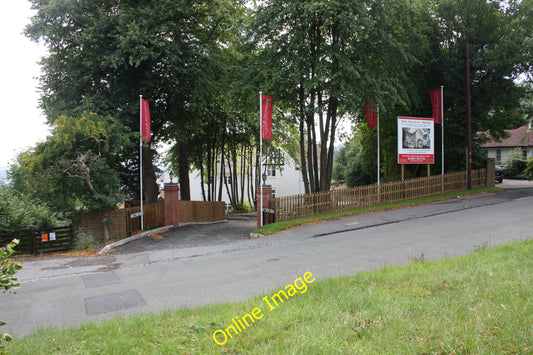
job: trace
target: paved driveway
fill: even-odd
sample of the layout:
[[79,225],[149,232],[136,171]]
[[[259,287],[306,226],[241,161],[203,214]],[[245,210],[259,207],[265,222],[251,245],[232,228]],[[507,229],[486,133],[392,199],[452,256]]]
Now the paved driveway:
[[189,225],[171,228],[171,229],[152,234],[146,236],[123,245],[112,250],[107,255],[127,254],[150,251],[177,248],[185,248],[212,245],[222,245],[248,239],[250,234],[256,228],[256,217],[253,215],[249,217],[228,217],[227,221],[210,224],[198,225]]

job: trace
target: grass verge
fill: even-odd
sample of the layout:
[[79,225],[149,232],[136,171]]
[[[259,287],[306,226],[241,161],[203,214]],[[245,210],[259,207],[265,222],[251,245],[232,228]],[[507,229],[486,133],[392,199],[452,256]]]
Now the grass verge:
[[[491,248],[480,248],[467,256],[433,262],[419,260],[407,266],[393,267],[310,283],[305,293],[298,293],[270,312],[261,296],[242,303],[229,303],[167,312],[155,315],[141,315],[128,318],[118,318],[98,324],[92,323],[64,330],[44,329],[24,338],[16,339],[9,343],[7,350],[14,354],[389,354],[412,354],[416,353],[443,354],[458,353],[471,354],[533,353],[533,239]],[[213,332],[233,325],[232,319],[251,312],[255,307],[260,307],[265,315],[221,346],[213,341]]]
[[459,191],[414,199],[390,203],[381,204],[373,206],[363,207],[337,212],[334,212],[311,216],[266,225],[253,231],[253,233],[260,234],[266,236],[275,234],[280,232],[286,230],[304,225],[351,216],[359,214],[381,211],[413,206],[456,198],[460,196],[491,192],[501,192],[502,189],[495,187],[485,187],[476,189]]

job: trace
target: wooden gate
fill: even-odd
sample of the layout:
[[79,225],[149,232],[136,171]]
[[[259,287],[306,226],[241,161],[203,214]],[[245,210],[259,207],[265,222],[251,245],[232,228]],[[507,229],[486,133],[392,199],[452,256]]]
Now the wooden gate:
[[74,240],[73,225],[63,227],[35,229],[17,230],[11,231],[6,233],[0,234],[0,243],[2,246],[7,244],[14,239],[19,239],[20,243],[15,249],[16,254],[30,254],[34,255],[39,254],[55,252],[68,251],[72,249]]

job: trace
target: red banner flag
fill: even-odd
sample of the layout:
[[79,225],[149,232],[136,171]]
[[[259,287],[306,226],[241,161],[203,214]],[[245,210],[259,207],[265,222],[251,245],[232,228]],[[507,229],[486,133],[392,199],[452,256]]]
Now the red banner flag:
[[272,139],[272,97],[265,95],[261,95],[261,111],[262,139],[265,140]]
[[442,102],[442,89],[436,89],[430,91],[430,94],[432,106],[432,115],[435,124],[442,124],[442,109],[443,111]]
[[142,110],[141,114],[142,120],[141,126],[142,124],[141,131],[142,137],[145,142],[150,142],[151,138],[151,121],[150,116],[149,103],[146,99],[142,99]]
[[377,126],[377,105],[374,97],[369,97],[367,96],[365,109],[367,122],[368,127],[372,127]]

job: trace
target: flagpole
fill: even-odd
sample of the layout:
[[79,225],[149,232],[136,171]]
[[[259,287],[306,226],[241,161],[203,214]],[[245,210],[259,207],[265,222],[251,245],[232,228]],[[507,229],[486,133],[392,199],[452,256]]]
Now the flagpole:
[[261,216],[260,217],[261,227],[262,227],[264,223],[263,202],[263,184],[261,180],[261,176],[263,168],[262,157],[262,137],[263,133],[262,118],[262,93],[260,90],[259,97],[260,106],[259,104],[260,112],[260,165],[259,177],[260,189],[260,212]]
[[380,201],[380,134],[379,113],[379,105],[380,104],[376,103],[377,109],[377,174],[378,194],[378,204]]
[[444,182],[445,164],[444,153],[445,155],[444,146],[444,114],[443,116],[444,111],[443,106],[444,108],[443,93],[443,87],[441,84],[441,132],[442,148],[441,146],[442,151],[441,158],[442,160],[441,165],[442,185],[442,191],[444,194]]
[[142,95],[139,95],[140,99],[140,133],[139,139],[140,151],[140,197],[141,227],[141,232],[144,228],[143,211],[143,158],[142,149],[143,151],[142,142]]

